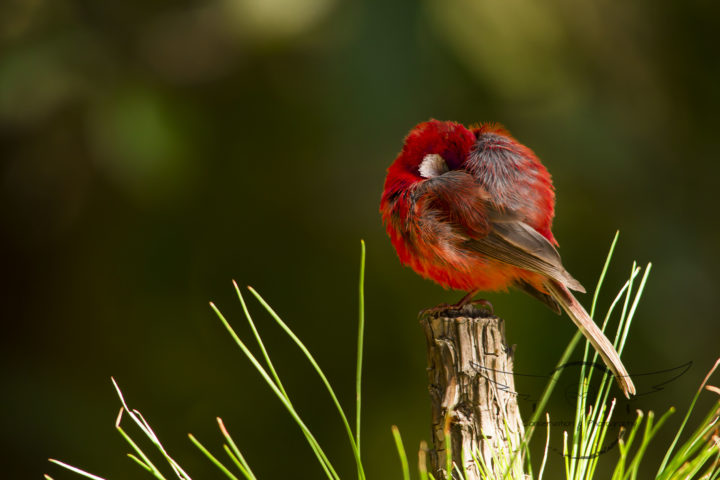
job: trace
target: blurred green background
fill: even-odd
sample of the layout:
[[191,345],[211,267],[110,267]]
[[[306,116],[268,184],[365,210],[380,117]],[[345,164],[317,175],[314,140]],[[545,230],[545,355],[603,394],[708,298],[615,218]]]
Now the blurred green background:
[[[46,463],[50,455],[110,478],[145,478],[124,454],[129,449],[112,427],[119,404],[108,377],[114,375],[131,403],[145,414],[167,447],[195,479],[221,478],[185,437],[189,431],[218,452],[221,444],[214,418],[222,416],[260,478],[297,478],[321,478],[321,473],[299,431],[232,342],[207,305],[213,299],[246,338],[250,338],[230,280],[256,287],[315,353],[349,411],[353,411],[359,239],[367,241],[367,318],[363,447],[369,479],[400,477],[389,426],[399,425],[413,460],[419,441],[430,437],[424,339],[415,317],[420,309],[461,298],[401,267],[379,221],[378,205],[385,172],[412,126],[431,117],[464,122],[499,121],[539,155],[554,176],[558,200],[555,230],[566,267],[591,290],[615,230],[621,229],[620,242],[601,305],[605,309],[635,260],[655,265],[624,356],[631,373],[648,373],[694,361],[690,372],[656,392],[623,404],[618,419],[631,418],[634,409],[683,409],[720,350],[718,223],[720,68],[717,52],[717,11],[713,2],[472,0],[379,1],[297,0],[219,0],[184,2],[6,0],[0,3],[0,123],[3,277],[2,300],[3,478],[77,478]],[[252,307],[288,389],[344,478],[352,478],[353,461],[343,433],[320,384],[295,349],[254,303]],[[509,342],[517,344],[516,371],[537,374],[549,373],[575,328],[527,296],[515,293],[485,295],[506,320]],[[551,419],[567,420],[573,382],[568,378],[551,403]],[[542,384],[519,377],[523,411],[527,418]],[[667,377],[637,376],[638,390],[646,394]],[[551,452],[551,478],[557,478],[562,456]],[[664,445],[682,415],[676,413],[659,445]],[[559,443],[561,426],[550,432]]]

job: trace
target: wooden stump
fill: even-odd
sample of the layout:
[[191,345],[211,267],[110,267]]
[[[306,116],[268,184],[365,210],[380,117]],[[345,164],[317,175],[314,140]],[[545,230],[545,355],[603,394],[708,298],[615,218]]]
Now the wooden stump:
[[[518,408],[513,376],[513,349],[506,344],[503,320],[471,305],[467,305],[460,309],[450,309],[430,314],[422,314],[420,320],[426,335],[427,343],[429,388],[432,405],[432,428],[434,448],[429,452],[431,466],[435,479],[445,479],[447,461],[446,436],[449,436],[453,466],[462,471],[464,462],[468,480],[482,479],[473,454],[494,478],[502,478],[514,457],[512,479],[522,478],[522,455],[516,453],[524,433],[523,425]],[[460,478],[455,473],[452,478]]]

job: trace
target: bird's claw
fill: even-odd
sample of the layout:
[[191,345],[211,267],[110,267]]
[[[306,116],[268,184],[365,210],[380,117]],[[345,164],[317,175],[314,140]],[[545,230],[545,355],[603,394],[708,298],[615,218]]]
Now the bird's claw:
[[436,306],[424,309],[419,312],[419,316],[427,316],[436,314],[447,310],[458,309],[457,305],[452,305],[445,303],[443,303]]
[[468,303],[475,306],[476,305],[480,305],[492,315],[494,315],[494,308],[491,302],[485,299],[478,299],[470,302]]
[[486,311],[491,315],[494,315],[494,308],[490,301],[484,299],[470,300],[464,297],[461,301],[455,304],[451,304],[443,303],[436,306],[421,310],[419,313],[419,317],[436,315],[441,312],[450,311],[460,311],[467,305],[476,306],[480,305]]

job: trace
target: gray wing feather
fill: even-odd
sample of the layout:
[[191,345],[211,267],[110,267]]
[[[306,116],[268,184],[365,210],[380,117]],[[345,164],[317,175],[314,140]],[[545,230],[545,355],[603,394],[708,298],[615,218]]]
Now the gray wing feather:
[[545,275],[576,291],[585,292],[584,287],[566,271],[562,265],[560,256],[553,246],[548,240],[530,226],[518,220],[511,221],[497,221],[492,223],[492,228],[488,235],[482,238],[467,240],[466,246],[493,259]]

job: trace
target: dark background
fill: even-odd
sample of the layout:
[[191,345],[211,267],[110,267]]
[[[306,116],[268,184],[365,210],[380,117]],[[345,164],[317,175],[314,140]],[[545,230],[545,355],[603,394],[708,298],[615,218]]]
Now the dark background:
[[[680,409],[665,429],[644,472],[653,473],[695,389],[719,353],[718,281],[720,230],[717,220],[720,82],[717,48],[718,17],[710,2],[471,0],[382,1],[296,0],[216,0],[204,3],[177,2],[8,0],[0,3],[0,122],[2,254],[2,471],[5,478],[77,478],[45,462],[50,455],[109,478],[149,478],[124,455],[129,449],[112,427],[119,404],[109,379],[115,376],[130,403],[144,413],[173,456],[197,479],[222,478],[187,440],[188,431],[222,455],[215,417],[222,416],[260,478],[321,478],[321,472],[296,426],[233,343],[207,305],[213,299],[249,342],[251,338],[230,280],[256,287],[317,356],[349,413],[353,411],[359,239],[367,240],[367,327],[364,386],[363,453],[369,478],[400,478],[389,426],[399,425],[413,465],[420,439],[430,439],[424,339],[415,317],[419,309],[461,298],[401,267],[379,221],[378,206],[385,173],[412,125],[432,117],[463,122],[499,121],[540,156],[553,175],[559,198],[554,229],[566,267],[591,291],[616,228],[622,233],[601,305],[604,310],[636,261],[655,264],[623,358],[632,373],[646,373],[694,362],[688,373],[655,394],[641,396],[618,409],[618,419],[632,418],[634,409]],[[353,462],[345,435],[317,379],[297,351],[255,303],[250,304],[291,396],[345,479],[352,478]],[[485,295],[506,320],[509,340],[517,346],[517,372],[548,373],[575,330],[567,317],[558,318],[534,300],[515,292]],[[569,420],[573,375],[567,377],[550,404],[552,420]],[[542,385],[520,378],[517,389],[529,395],[521,406],[527,418]],[[638,390],[650,393],[656,377],[637,377]],[[552,469],[561,468],[561,456],[551,453]],[[550,431],[558,447],[563,427]]]

